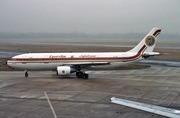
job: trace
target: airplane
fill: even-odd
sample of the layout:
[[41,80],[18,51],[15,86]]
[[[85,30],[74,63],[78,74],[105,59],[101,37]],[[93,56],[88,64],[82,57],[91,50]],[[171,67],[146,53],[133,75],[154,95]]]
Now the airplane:
[[8,65],[13,68],[21,69],[25,70],[25,77],[28,77],[28,71],[33,70],[55,70],[57,73],[57,75],[66,75],[72,73],[76,73],[77,78],[81,78],[88,79],[89,75],[85,73],[85,69],[89,67],[96,66],[94,67],[101,66],[107,67],[114,66],[120,66],[145,59],[151,56],[161,55],[160,54],[159,52],[153,52],[153,50],[155,46],[157,38],[161,31],[161,28],[154,27],[139,43],[139,44],[132,49],[128,51],[124,52],[94,52],[74,53],[29,53],[18,55],[13,57],[9,60],[7,61],[7,65]]
[[127,100],[114,97],[110,98],[111,102],[117,104],[125,106],[132,108],[138,109],[144,111],[154,114],[155,114],[171,118],[180,118],[180,110],[169,108],[158,106],[150,104],[149,104],[138,102]]

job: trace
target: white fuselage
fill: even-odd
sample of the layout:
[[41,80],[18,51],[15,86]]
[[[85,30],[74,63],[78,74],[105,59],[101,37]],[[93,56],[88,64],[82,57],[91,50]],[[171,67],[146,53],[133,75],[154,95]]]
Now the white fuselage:
[[140,52],[133,53],[123,52],[117,52],[99,53],[29,53],[16,56],[7,62],[10,67],[17,68],[27,70],[54,70],[58,67],[56,66],[69,65],[84,64],[88,63],[93,65],[95,63],[102,63],[107,62],[110,64],[105,66],[115,66],[124,65],[131,62],[138,61],[142,59],[141,54],[143,51]]
[[26,70],[25,73],[25,77],[29,77],[27,71],[30,70],[56,70],[58,76],[59,75],[64,75],[76,72],[76,76],[82,78],[88,78],[89,74],[85,73],[84,68],[94,67],[101,66],[107,67],[108,66],[117,66],[124,65],[147,58],[151,56],[159,55],[160,54],[156,52],[152,52],[155,46],[157,37],[161,31],[161,29],[159,28],[153,28],[134,48],[126,52],[110,52],[88,53],[90,52],[82,53],[29,53],[15,56],[10,60],[7,61],[7,64],[12,67],[15,68]]

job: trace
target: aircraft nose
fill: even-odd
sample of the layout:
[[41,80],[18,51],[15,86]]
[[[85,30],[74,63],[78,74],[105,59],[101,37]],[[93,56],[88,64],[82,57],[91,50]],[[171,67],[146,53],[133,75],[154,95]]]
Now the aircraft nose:
[[7,62],[6,60],[6,65],[10,66],[9,59]]
[[6,65],[9,65],[8,61],[6,61]]

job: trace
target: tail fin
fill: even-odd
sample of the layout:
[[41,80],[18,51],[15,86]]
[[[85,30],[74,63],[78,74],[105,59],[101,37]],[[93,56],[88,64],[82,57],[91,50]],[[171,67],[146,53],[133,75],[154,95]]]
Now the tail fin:
[[147,48],[143,51],[146,52],[152,52],[155,46],[157,38],[161,31],[161,28],[154,28],[142,39],[144,40],[140,40],[142,41],[135,47],[129,51],[127,52],[138,52],[144,47],[145,47]]

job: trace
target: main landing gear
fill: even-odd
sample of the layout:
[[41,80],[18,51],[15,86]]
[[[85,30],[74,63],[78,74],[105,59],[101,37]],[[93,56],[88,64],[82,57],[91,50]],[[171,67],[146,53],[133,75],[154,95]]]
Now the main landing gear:
[[75,65],[74,68],[76,71],[76,75],[79,79],[80,78],[88,79],[89,75],[85,73],[86,72],[82,70],[83,67],[79,65]]
[[80,71],[81,72],[76,72],[76,76],[79,78],[81,78],[88,79],[89,75]]
[[25,77],[28,77],[28,72],[29,71],[25,70]]

